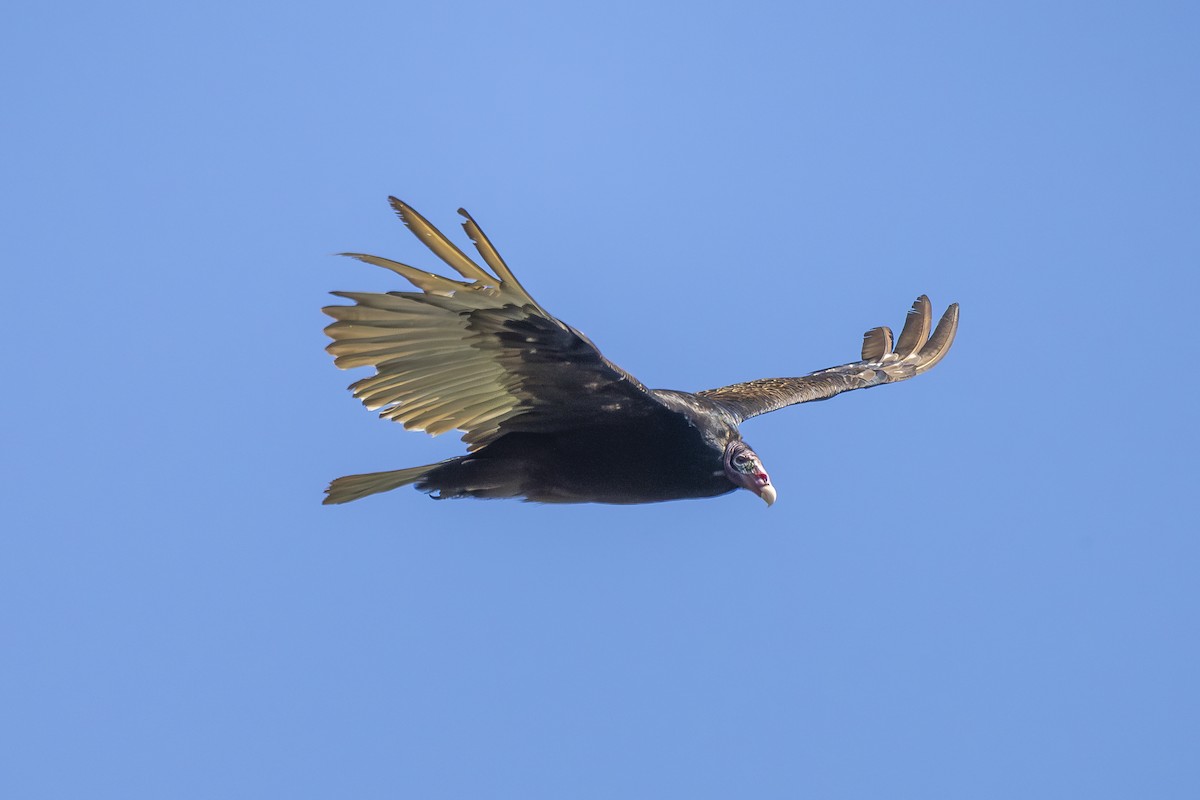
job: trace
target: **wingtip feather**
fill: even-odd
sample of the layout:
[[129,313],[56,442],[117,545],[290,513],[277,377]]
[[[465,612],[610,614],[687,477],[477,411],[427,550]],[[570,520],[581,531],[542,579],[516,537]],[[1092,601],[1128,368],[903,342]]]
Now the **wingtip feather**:
[[893,336],[891,329],[886,326],[880,326],[871,329],[864,333],[863,342],[861,352],[862,360],[868,362],[877,362],[892,352]]
[[943,359],[950,349],[956,336],[959,319],[959,303],[952,303],[942,315],[928,340],[921,349],[919,355],[921,362],[918,367],[918,372],[924,372],[932,368]]
[[465,278],[483,285],[495,285],[495,277],[489,274],[467,256],[436,227],[409,205],[393,196],[389,196],[389,202],[393,209],[401,220],[417,238],[448,265]]
[[906,317],[895,351],[900,358],[904,359],[918,352],[925,343],[928,336],[932,320],[932,305],[927,295],[922,294],[914,302]]

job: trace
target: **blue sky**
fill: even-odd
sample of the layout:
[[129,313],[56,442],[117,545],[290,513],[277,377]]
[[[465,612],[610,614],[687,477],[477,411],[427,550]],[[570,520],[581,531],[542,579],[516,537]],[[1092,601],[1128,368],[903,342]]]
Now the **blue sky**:
[[[1,459],[7,503],[0,555],[0,794],[24,798],[1195,797],[1200,788],[1196,389],[1191,350],[1200,264],[1200,16],[1189,3],[819,4],[143,4],[32,4],[8,14],[0,39],[6,113],[0,131],[8,331]],[[409,433],[362,410],[322,347],[326,291],[399,289],[393,275],[330,254],[353,249],[436,267],[385,205],[396,194],[457,237],[457,207],[469,208],[534,296],[650,386],[694,390],[762,376],[798,374],[853,359],[865,328],[899,323],[915,295],[963,305],[958,343],[936,370],[912,382],[771,414],[743,426],[780,490],[772,509],[749,494],[642,507],[543,507],[513,502],[433,502],[407,489],[338,508],[319,505],[326,481],[341,474],[414,465],[462,452],[457,439]]]

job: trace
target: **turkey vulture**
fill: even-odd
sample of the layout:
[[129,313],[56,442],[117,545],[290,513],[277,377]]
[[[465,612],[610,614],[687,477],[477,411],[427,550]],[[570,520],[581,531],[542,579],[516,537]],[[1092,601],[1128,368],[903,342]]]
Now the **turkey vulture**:
[[897,341],[886,326],[865,333],[859,361],[791,378],[767,378],[693,393],[651,389],[603,356],[587,336],[551,315],[528,294],[476,223],[462,208],[463,227],[491,272],[481,267],[411,207],[393,197],[390,205],[416,237],[462,278],[452,279],[380,257],[357,253],[343,254],[396,272],[421,291],[377,293],[332,292],[355,303],[323,308],[335,321],[324,329],[333,341],[327,348],[339,368],[372,367],[375,373],[348,387],[370,410],[381,410],[380,416],[435,436],[455,428],[462,431],[469,453],[434,464],[338,478],[327,488],[326,504],[342,503],[410,484],[436,498],[512,498],[551,503],[593,502],[627,504],[716,496],[744,487],[772,505],[777,493],[758,455],[742,440],[737,427],[743,420],[793,404],[822,400],[843,392],[904,380],[933,368],[949,351],[958,323],[958,304],[951,304],[931,333],[931,303],[923,294],[913,304]]

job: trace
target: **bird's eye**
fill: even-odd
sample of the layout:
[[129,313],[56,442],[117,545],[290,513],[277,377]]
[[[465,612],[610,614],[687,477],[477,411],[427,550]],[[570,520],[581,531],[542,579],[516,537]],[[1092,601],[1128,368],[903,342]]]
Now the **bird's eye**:
[[747,467],[751,462],[751,457],[745,453],[741,453],[734,457],[733,462],[736,467],[743,469]]

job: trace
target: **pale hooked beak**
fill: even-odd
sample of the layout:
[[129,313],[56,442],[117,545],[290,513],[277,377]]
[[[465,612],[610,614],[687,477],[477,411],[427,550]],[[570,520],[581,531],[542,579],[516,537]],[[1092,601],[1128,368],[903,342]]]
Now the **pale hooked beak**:
[[733,485],[752,491],[770,506],[777,500],[777,493],[771,482],[770,478],[756,454],[740,440],[733,440],[726,448],[724,459],[724,474]]

